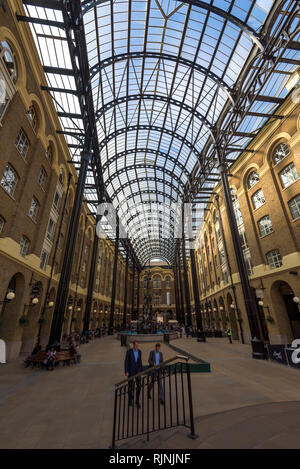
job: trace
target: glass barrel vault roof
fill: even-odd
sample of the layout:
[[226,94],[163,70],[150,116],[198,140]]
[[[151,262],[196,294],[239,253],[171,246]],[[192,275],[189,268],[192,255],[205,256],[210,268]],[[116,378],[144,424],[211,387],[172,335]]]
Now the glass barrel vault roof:
[[[203,153],[219,121],[223,109],[229,101],[234,103],[236,83],[254,45],[260,46],[259,33],[273,5],[273,0],[215,0],[207,1],[143,0],[81,1],[101,162],[106,190],[115,207],[119,207],[120,222],[127,227],[130,239],[142,265],[154,257],[162,257],[172,262],[175,248],[174,231],[179,218],[176,209],[168,209],[172,203],[182,203],[186,187],[201,169]],[[64,29],[50,25],[31,24],[32,31],[43,66],[69,70],[73,68]],[[52,91],[52,95],[64,131],[82,133],[83,127],[78,99],[75,94]],[[295,63],[282,62],[265,84],[261,95],[282,98],[287,94],[285,86],[287,80],[297,67]],[[244,148],[251,139],[246,135],[258,130],[265,122],[267,117],[247,116],[240,122],[239,135],[231,138],[230,146]],[[77,89],[72,74],[45,72],[49,86],[67,90]],[[25,6],[28,16],[63,22],[62,12],[53,8],[37,7],[29,4]],[[261,100],[254,102],[251,112],[270,114],[278,107],[280,101]],[[93,212],[98,198],[94,185],[93,174],[89,172],[85,194]],[[66,135],[74,163],[80,161],[80,138]],[[299,50],[291,49],[285,54],[288,59],[299,59]],[[203,187],[212,187],[215,183],[206,181]],[[237,150],[230,158],[235,158],[241,153]]]

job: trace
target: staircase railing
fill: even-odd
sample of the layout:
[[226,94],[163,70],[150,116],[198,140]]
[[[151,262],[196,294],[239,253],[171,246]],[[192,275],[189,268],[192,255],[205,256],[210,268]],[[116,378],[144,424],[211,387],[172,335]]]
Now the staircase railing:
[[190,368],[187,357],[178,355],[163,362],[159,366],[154,366],[120,382],[115,385],[114,415],[113,424],[112,448],[116,447],[116,442],[139,436],[146,435],[148,442],[150,433],[179,426],[184,426],[190,429],[189,437],[196,438],[194,422]]

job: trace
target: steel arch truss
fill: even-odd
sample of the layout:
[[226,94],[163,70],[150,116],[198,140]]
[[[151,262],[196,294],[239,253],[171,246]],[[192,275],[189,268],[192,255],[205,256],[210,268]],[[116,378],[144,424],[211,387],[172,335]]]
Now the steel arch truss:
[[[156,211],[150,212],[150,226],[155,227],[154,240],[149,230],[149,211],[144,208],[128,216],[124,215],[131,204],[174,203],[198,199],[202,190],[211,191],[218,178],[216,164],[221,161],[228,164],[242,153],[259,129],[270,119],[282,118],[276,111],[286,96],[285,82],[300,64],[299,37],[299,3],[291,0],[276,0],[263,8],[255,1],[240,6],[235,0],[227,1],[228,9],[224,10],[222,0],[211,1],[187,0],[166,2],[158,0],[140,0],[138,9],[135,2],[114,0],[22,0],[27,11],[17,15],[18,20],[30,22],[48,84],[42,88],[52,95],[75,166],[79,165],[79,151],[86,145],[86,136],[91,141],[92,159],[87,179],[86,198],[93,207],[104,198],[120,206],[120,216],[130,231],[129,240],[122,243],[123,249],[129,249],[136,264],[145,262],[151,257],[160,255],[173,263],[175,248],[175,237],[164,240],[165,233]],[[85,62],[78,60],[83,54],[86,58]]]

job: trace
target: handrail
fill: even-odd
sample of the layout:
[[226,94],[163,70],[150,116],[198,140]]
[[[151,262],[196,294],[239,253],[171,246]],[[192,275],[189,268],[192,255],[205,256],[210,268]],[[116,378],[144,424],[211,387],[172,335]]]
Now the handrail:
[[131,377],[127,378],[116,384],[115,385],[116,388],[124,384],[124,383],[128,383],[128,382],[137,378],[138,377],[148,373],[158,368],[159,367],[160,368],[173,361],[177,359],[181,359],[186,361],[186,363],[189,359],[190,358],[182,355],[177,355],[159,364],[147,369],[142,371]]

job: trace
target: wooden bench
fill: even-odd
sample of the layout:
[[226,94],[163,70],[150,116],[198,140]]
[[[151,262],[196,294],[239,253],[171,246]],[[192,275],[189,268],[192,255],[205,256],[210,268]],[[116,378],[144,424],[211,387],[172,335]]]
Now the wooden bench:
[[[25,366],[27,367],[32,366],[32,368],[37,367],[45,366],[44,362],[47,357],[47,352],[38,352],[36,355],[27,357],[24,361]],[[67,364],[69,367],[72,362],[75,364],[80,361],[77,358],[76,354],[72,356],[69,351],[64,351],[60,352],[56,352],[56,366],[60,364],[62,362],[64,367]]]

